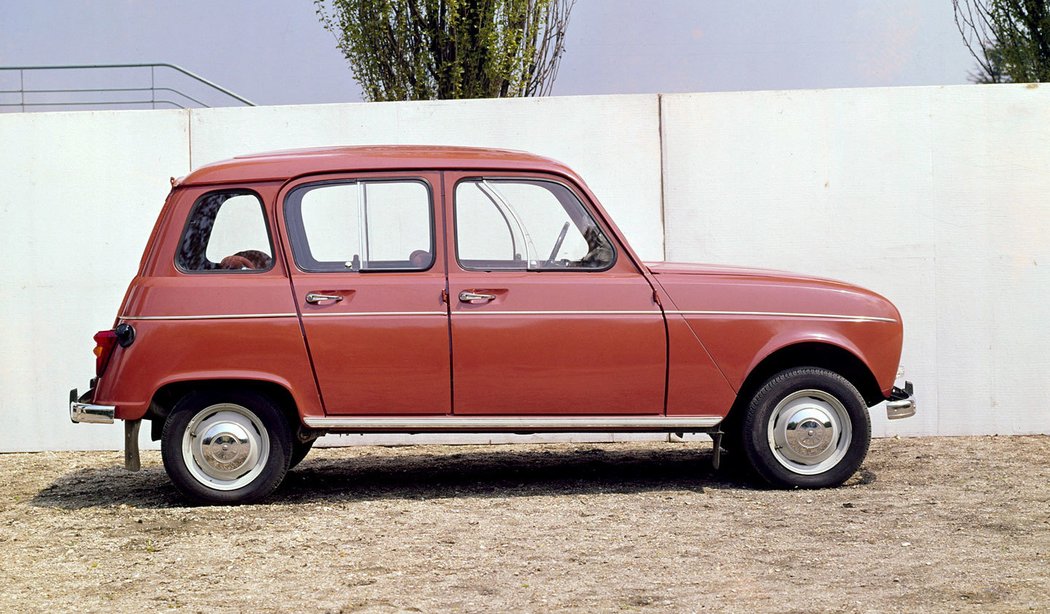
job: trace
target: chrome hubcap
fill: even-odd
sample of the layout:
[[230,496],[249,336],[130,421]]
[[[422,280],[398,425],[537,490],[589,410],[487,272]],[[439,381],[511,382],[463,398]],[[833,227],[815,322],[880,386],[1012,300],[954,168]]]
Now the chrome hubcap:
[[773,455],[782,466],[798,474],[809,475],[819,474],[832,468],[839,462],[848,450],[852,436],[851,423],[845,407],[835,396],[820,390],[802,390],[787,396],[777,404],[770,417],[768,428],[768,440]]
[[251,442],[247,433],[239,424],[227,423],[222,423],[212,426],[202,438],[201,449],[203,460],[211,467],[220,471],[229,472],[235,472],[245,464],[252,452]]
[[256,415],[242,406],[226,403],[211,406],[198,413],[189,423],[184,434],[182,450],[184,462],[192,476],[206,486],[219,490],[234,490],[250,483],[264,470],[269,452],[269,438],[266,430]]

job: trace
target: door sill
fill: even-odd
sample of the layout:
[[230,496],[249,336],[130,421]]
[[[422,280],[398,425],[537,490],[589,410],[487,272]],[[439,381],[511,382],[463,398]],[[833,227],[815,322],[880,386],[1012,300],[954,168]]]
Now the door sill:
[[723,420],[722,416],[660,416],[626,417],[592,416],[554,417],[537,416],[533,417],[449,416],[442,415],[430,417],[305,417],[304,422],[308,428],[333,432],[362,433],[479,433],[499,432],[520,433],[547,432],[699,432],[711,430]]

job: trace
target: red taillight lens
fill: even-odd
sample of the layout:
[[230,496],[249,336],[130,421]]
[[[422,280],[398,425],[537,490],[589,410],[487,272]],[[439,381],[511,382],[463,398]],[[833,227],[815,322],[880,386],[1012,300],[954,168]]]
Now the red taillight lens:
[[93,338],[96,344],[94,351],[96,358],[96,376],[100,378],[105,370],[117,342],[117,338],[116,333],[112,330],[104,330],[95,334]]

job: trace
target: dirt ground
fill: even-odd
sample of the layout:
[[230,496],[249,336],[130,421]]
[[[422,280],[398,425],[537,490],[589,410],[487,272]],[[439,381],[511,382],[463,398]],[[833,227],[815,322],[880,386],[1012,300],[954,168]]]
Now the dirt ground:
[[369,611],[775,611],[1050,611],[1050,437],[875,439],[867,462],[846,487],[821,491],[776,491],[752,487],[729,472],[712,472],[710,444],[657,443],[383,447],[315,450],[267,504],[238,507],[187,507],[168,483],[157,452],[145,453],[142,473],[124,472],[120,453],[0,454],[0,611]]

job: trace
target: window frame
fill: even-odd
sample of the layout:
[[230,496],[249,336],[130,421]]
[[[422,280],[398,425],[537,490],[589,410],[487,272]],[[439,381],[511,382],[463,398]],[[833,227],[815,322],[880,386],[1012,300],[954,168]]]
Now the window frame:
[[[190,275],[205,274],[261,274],[273,271],[277,263],[277,252],[275,248],[274,235],[267,212],[265,201],[257,191],[249,188],[237,187],[210,190],[197,197],[185,219],[175,247],[173,262],[177,272]],[[228,194],[232,196],[249,195],[255,197],[259,205],[270,252],[270,263],[268,267],[263,269],[188,269],[184,267],[181,261],[183,250],[183,244],[190,226],[190,222],[196,215],[206,199],[215,194]],[[205,253],[204,257],[207,261],[207,242],[203,247]],[[208,241],[210,244],[211,234],[209,231]],[[216,220],[221,206],[216,211]]]
[[[619,253],[613,236],[589,203],[571,184],[554,177],[530,175],[471,175],[458,178],[452,188],[451,210],[452,216],[452,232],[456,263],[462,271],[496,273],[597,273],[609,271],[617,265]],[[608,264],[599,268],[582,267],[570,268],[543,268],[529,269],[527,259],[524,268],[484,268],[466,265],[460,257],[460,249],[458,221],[458,189],[462,183],[489,182],[537,182],[555,184],[564,188],[575,197],[583,210],[603,235],[609,245],[612,255]]]
[[[433,186],[426,178],[419,176],[367,178],[336,178],[305,182],[292,186],[284,196],[282,203],[284,222],[292,258],[292,263],[301,273],[326,273],[335,274],[420,273],[432,270],[438,261],[438,246],[435,228],[435,203]],[[431,243],[431,263],[425,268],[395,268],[355,269],[348,268],[336,269],[307,268],[300,260],[300,249],[312,259],[308,239],[302,217],[302,196],[293,202],[295,195],[323,186],[334,185],[375,184],[377,183],[412,183],[421,184],[427,192],[429,220],[429,235]],[[296,209],[297,215],[292,217],[292,203]],[[318,263],[325,262],[313,260]]]

